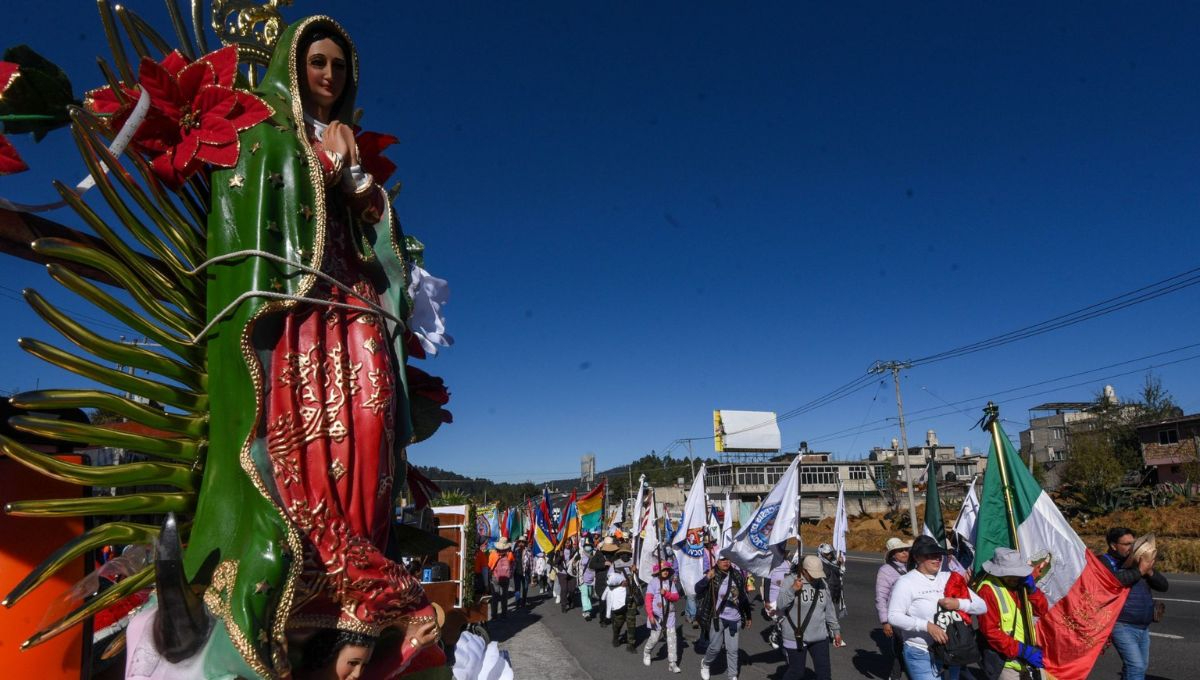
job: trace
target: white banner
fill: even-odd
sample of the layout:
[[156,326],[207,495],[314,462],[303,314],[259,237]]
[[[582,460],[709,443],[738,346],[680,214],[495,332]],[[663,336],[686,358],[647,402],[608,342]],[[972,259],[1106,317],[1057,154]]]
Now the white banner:
[[678,561],[679,576],[685,593],[689,595],[695,595],[695,585],[704,575],[703,553],[704,549],[704,537],[708,520],[708,504],[704,480],[706,466],[702,465],[697,473],[687,498],[683,515],[671,541]]
[[728,554],[732,561],[745,570],[765,579],[781,557],[772,547],[786,542],[789,538],[798,537],[799,467],[798,455],[777,484],[759,506],[750,521],[741,527],[729,548],[722,550],[722,554]]
[[835,516],[835,522],[833,530],[832,544],[836,554],[840,558],[844,558],[847,550],[846,545],[846,535],[848,531],[848,523],[845,506],[844,490],[840,481],[839,486],[838,499]]
[[731,546],[733,541],[733,503],[729,494],[727,492],[724,505],[724,516],[718,546],[721,551]]

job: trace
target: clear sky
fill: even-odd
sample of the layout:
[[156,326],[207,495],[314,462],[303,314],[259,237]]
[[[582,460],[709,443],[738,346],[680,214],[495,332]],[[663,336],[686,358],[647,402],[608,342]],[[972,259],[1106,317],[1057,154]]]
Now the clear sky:
[[[409,452],[414,461],[505,481],[577,475],[580,455],[593,451],[600,470],[667,447],[677,438],[710,436],[712,408],[787,412],[861,376],[874,360],[918,358],[1054,317],[1196,267],[1200,176],[1199,7],[1192,3],[1000,3],[596,3],[394,2],[318,3],[296,0],[290,18],[328,11],[347,27],[361,51],[363,125],[403,139],[390,153],[406,186],[397,204],[405,228],[427,244],[427,268],[452,284],[448,320],[456,345],[422,367],[448,380],[455,422]],[[943,442],[986,449],[986,436],[971,428],[989,395],[999,398],[1010,435],[1023,428],[1029,406],[1048,400],[1089,400],[1108,382],[1124,397],[1134,397],[1150,365],[1188,359],[1154,370],[1188,413],[1200,410],[1199,347],[1021,390],[1001,392],[1199,342],[1200,285],[1040,337],[906,371],[902,382],[912,443],[933,427]],[[93,57],[106,53],[94,2],[57,0],[7,7],[2,43],[27,42],[69,70],[78,91],[100,84]],[[787,449],[805,439],[842,457],[859,457],[897,435],[894,396],[890,381],[780,423]],[[55,339],[13,296],[24,285],[52,291],[55,285],[37,266],[6,260],[0,270],[0,308],[10,340],[0,352],[0,387],[7,391],[74,382],[16,349],[18,335]],[[16,138],[33,171],[0,181],[0,196],[32,202],[53,199],[50,178],[76,181],[84,172],[62,130],[40,145]],[[161,2],[136,0],[127,4],[166,31]],[[85,303],[61,297],[65,307],[98,317]],[[712,440],[699,440],[695,452],[711,455]]]

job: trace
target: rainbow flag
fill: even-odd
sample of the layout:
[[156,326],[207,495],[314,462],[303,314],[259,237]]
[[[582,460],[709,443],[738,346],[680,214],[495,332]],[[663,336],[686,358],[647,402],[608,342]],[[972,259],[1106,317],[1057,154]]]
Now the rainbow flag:
[[606,480],[602,480],[600,484],[577,501],[576,505],[580,520],[580,529],[584,532],[598,532],[602,530],[604,500]]

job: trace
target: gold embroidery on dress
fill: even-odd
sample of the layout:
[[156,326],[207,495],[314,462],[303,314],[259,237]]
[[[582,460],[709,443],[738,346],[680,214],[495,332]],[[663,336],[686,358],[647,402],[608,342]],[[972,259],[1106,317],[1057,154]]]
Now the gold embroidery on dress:
[[330,476],[335,483],[341,480],[347,472],[345,465],[339,460],[335,460],[330,466],[329,470]]
[[321,531],[325,530],[328,517],[328,511],[323,500],[315,506],[311,507],[306,499],[293,499],[288,509],[289,513],[296,525],[306,532],[311,532],[314,528]]

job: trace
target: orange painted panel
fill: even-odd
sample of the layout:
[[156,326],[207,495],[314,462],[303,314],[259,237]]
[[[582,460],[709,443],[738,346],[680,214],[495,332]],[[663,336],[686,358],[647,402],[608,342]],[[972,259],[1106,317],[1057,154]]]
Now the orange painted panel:
[[[21,600],[11,609],[0,607],[0,668],[9,678],[80,678],[83,643],[83,626],[77,626],[40,645],[24,651],[19,649],[21,643],[35,632],[50,603],[84,576],[84,564],[82,558],[69,566]],[[5,595],[38,564],[60,546],[83,532],[83,521],[76,518],[61,519],[12,517],[0,511],[0,596]],[[0,455],[0,504],[18,500],[77,497],[81,495],[80,487],[49,479],[26,468],[6,456]],[[81,463],[79,456],[65,456],[65,460]]]

